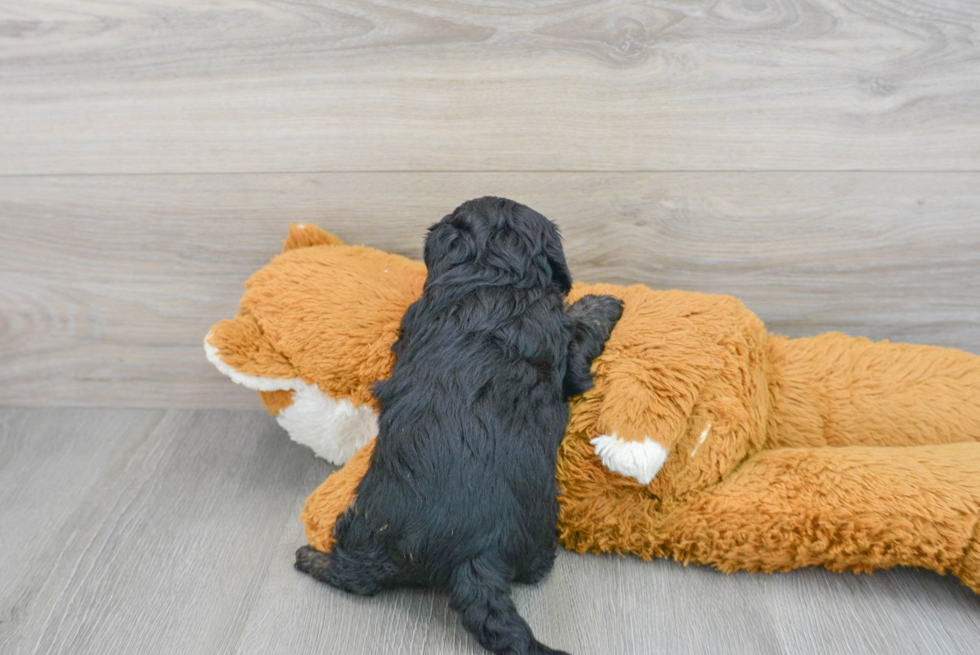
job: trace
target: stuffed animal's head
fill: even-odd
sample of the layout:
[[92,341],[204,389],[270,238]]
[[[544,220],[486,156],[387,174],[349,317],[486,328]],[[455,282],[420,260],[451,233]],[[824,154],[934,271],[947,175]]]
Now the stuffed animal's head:
[[339,238],[311,225],[293,224],[282,253],[248,279],[237,317],[216,324],[205,338],[206,357],[233,381],[260,392],[263,402],[293,439],[314,449],[317,455],[341,465],[377,434],[377,404],[369,389],[374,380],[387,378],[394,362],[391,347],[397,338],[402,317],[409,305],[419,298],[427,273],[424,264],[366,247],[345,245]]

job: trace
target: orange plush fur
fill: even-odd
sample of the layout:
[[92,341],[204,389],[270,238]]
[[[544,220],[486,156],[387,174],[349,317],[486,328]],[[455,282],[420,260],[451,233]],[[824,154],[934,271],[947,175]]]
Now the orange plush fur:
[[[835,333],[793,340],[768,333],[759,319],[732,297],[634,287],[576,284],[569,300],[591,293],[612,294],[624,300],[624,314],[596,363],[594,388],[572,401],[568,431],[559,451],[560,537],[563,546],[579,552],[618,552],[711,565],[722,570],[776,571],[818,565],[837,571],[865,571],[904,564],[956,575],[977,593],[980,586],[980,357],[952,349],[871,341]],[[311,546],[329,551],[334,519],[347,507],[369,463],[373,440],[351,446],[347,424],[368,435],[376,403],[368,390],[372,381],[388,376],[401,315],[420,294],[426,271],[421,263],[363,247],[349,246],[313,226],[291,226],[285,251],[250,279],[237,318],[217,324],[206,339],[210,359],[233,379],[261,391],[268,407],[297,440],[306,416],[315,429],[323,415],[331,427],[316,436],[343,466],[312,493],[302,514]]]

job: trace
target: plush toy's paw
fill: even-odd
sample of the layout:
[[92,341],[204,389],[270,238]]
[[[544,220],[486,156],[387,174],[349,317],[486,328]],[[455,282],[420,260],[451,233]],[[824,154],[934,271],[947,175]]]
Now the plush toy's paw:
[[308,574],[320,580],[325,580],[327,572],[329,569],[329,561],[328,554],[316,550],[309,546],[303,546],[296,551],[296,560],[294,566],[297,570]]
[[614,431],[611,435],[603,435],[593,438],[590,442],[593,446],[597,455],[607,469],[628,477],[635,479],[641,484],[645,485],[649,484],[661,469],[666,461],[668,454],[662,445],[646,436],[642,442],[622,440]]

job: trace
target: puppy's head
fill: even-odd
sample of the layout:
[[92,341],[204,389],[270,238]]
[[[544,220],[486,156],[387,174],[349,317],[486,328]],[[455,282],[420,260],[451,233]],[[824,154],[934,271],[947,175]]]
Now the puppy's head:
[[450,275],[488,277],[545,287],[552,286],[563,295],[570,290],[571,280],[562,249],[560,236],[556,225],[539,213],[526,206],[507,199],[488,196],[466,202],[430,228],[425,244],[424,257],[430,281]]

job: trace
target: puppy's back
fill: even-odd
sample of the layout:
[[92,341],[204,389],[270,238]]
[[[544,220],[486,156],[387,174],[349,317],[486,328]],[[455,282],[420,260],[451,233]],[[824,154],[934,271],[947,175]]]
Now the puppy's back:
[[381,405],[379,435],[370,466],[356,493],[356,500],[336,525],[332,566],[349,567],[350,574],[337,576],[333,583],[361,585],[362,561],[372,570],[383,569],[384,584],[432,584],[449,587],[450,605],[460,613],[464,626],[487,648],[500,653],[555,653],[537,641],[511,601],[507,585],[513,580],[536,581],[550,568],[557,545],[556,528],[558,510],[555,476],[557,448],[567,426],[568,409],[563,386],[573,329],[563,305],[571,283],[556,226],[535,211],[503,198],[483,198],[465,204],[431,228],[424,247],[428,276],[421,298],[406,311],[393,351],[397,359],[390,378],[375,385],[374,392]]
[[[363,484],[362,505],[376,502],[386,521],[399,524],[397,548],[406,547],[424,568],[431,552],[436,568],[449,557],[456,564],[490,549],[517,554],[553,540],[555,512],[555,464],[557,448],[567,423],[568,409],[561,390],[569,332],[560,300],[536,290],[481,288],[465,298],[448,303],[424,295],[406,316],[396,352],[398,358],[391,377],[374,388],[381,405],[380,434],[372,468]],[[447,539],[458,552],[447,552]]]

